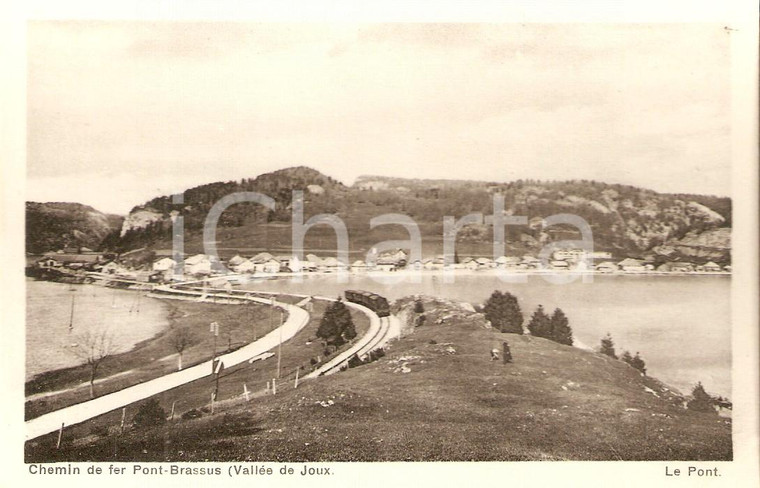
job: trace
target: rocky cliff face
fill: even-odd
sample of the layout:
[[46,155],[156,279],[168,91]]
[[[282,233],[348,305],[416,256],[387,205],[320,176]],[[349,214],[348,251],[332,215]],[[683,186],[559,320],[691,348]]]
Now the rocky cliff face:
[[707,230],[703,232],[691,231],[682,239],[669,242],[668,245],[685,256],[699,258],[714,260],[723,260],[726,255],[730,253],[731,247],[731,229],[727,228],[716,228],[718,229]]
[[160,213],[150,209],[138,209],[133,211],[125,218],[121,228],[120,237],[124,237],[128,231],[142,229],[146,228],[150,224],[162,220],[164,216]]

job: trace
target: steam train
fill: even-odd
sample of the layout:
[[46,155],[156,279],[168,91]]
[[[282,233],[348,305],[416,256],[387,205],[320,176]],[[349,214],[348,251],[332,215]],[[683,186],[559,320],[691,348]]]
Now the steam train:
[[365,291],[353,290],[345,290],[345,296],[346,300],[355,303],[365,306],[374,312],[380,317],[386,317],[390,315],[389,305],[387,299],[377,294]]

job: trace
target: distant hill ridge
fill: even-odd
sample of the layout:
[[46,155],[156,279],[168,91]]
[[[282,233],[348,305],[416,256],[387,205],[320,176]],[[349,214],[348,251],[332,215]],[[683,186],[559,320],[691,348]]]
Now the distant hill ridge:
[[26,251],[32,253],[39,253],[71,247],[81,247],[98,248],[108,234],[121,227],[124,217],[103,213],[89,206],[77,203],[61,202],[40,203],[36,202],[26,202]]
[[[632,186],[586,180],[552,181],[521,180],[506,182],[430,179],[412,179],[361,175],[351,187],[304,165],[284,169],[237,181],[217,182],[188,189],[184,195],[184,204],[175,207],[170,196],[160,196],[133,208],[120,229],[112,231],[102,242],[102,247],[114,250],[126,250],[146,246],[157,248],[171,247],[170,214],[181,210],[190,241],[188,248],[197,247],[200,231],[208,211],[219,199],[233,192],[253,191],[265,194],[276,201],[276,210],[272,211],[252,203],[236,204],[225,211],[219,222],[220,234],[232,248],[239,244],[263,249],[289,246],[289,234],[281,230],[284,224],[290,224],[292,190],[302,190],[305,195],[305,218],[320,213],[336,214],[347,223],[353,251],[370,247],[369,219],[385,213],[398,213],[410,216],[420,225],[424,241],[441,240],[443,216],[459,217],[476,211],[489,216],[493,211],[492,195],[503,194],[507,214],[532,218],[564,213],[575,214],[585,219],[592,227],[596,248],[624,255],[638,255],[665,247],[687,256],[729,262],[730,255],[731,200],[726,197],[686,194],[666,194]],[[511,252],[534,252],[558,235],[535,226],[520,228],[507,228],[507,250]],[[492,233],[488,225],[464,228],[459,237],[474,250],[490,251]],[[325,246],[333,230],[323,234],[319,227],[309,232],[322,236],[319,246]],[[396,238],[405,238],[405,232],[388,232]]]

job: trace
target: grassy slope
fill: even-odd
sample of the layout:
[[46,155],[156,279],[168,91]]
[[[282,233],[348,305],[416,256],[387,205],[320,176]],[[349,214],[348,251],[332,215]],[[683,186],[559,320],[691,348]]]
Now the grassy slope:
[[[430,320],[411,335],[391,345],[387,356],[373,363],[286,389],[274,397],[266,396],[247,403],[231,405],[214,415],[191,421],[179,421],[145,432],[129,432],[119,440],[119,458],[126,460],[185,461],[215,460],[362,461],[399,460],[520,460],[578,459],[587,460],[729,460],[732,456],[730,420],[713,415],[689,412],[673,405],[680,400],[655,380],[644,377],[622,362],[597,354],[527,336],[504,334],[453,318],[438,326]],[[112,459],[113,437],[84,443],[58,459]],[[505,340],[510,344],[515,362],[506,365],[489,359],[489,351]],[[43,454],[28,447],[27,458],[33,460]],[[645,391],[645,385],[657,391],[659,397]],[[411,372],[399,371],[403,363]]]
[[[96,383],[95,388],[96,395],[103,395],[177,370],[177,353],[171,343],[171,335],[176,328],[185,327],[189,330],[192,342],[183,353],[183,367],[188,367],[210,359],[213,353],[213,339],[208,330],[210,322],[217,321],[221,324],[220,335],[217,340],[217,353],[224,353],[229,348],[236,349],[252,341],[255,333],[259,338],[275,327],[279,320],[279,315],[270,321],[269,307],[257,304],[239,305],[200,303],[185,301],[164,300],[169,309],[170,327],[153,337],[138,344],[131,350],[106,359],[98,369],[97,378],[109,378],[105,381]],[[26,395],[50,391],[60,391],[73,388],[89,381],[90,368],[86,365],[43,373],[26,384]],[[89,400],[89,388],[76,388],[63,393],[26,402],[26,415],[27,419],[73,404]],[[131,373],[123,375],[117,375],[126,371]]]
[[[102,460],[113,459],[113,434],[109,440],[98,439],[92,433],[104,428],[116,433],[121,419],[121,408],[80,424],[66,428],[61,451],[50,449],[55,445],[57,433],[53,433],[26,443],[25,449],[27,462],[59,460]],[[285,394],[292,389],[296,369],[301,368],[301,376],[311,368],[310,359],[320,356],[324,362],[323,348],[319,340],[315,340],[316,332],[327,302],[315,301],[310,312],[310,323],[290,341],[284,343],[282,349],[280,392]],[[276,376],[276,356],[264,361],[243,364],[224,370],[219,382],[218,405],[224,410],[241,404],[243,384],[247,386],[254,398],[252,402],[267,401],[264,392],[268,381]],[[213,377],[206,377],[155,396],[168,414],[174,403],[177,420],[184,413],[192,409],[208,409],[210,394],[215,386]],[[351,311],[358,338],[369,329],[369,319],[360,312]],[[132,451],[132,446],[127,446],[119,450],[118,459],[133,460],[142,455],[141,441],[137,441],[140,445],[137,453]],[[128,424],[143,401],[126,406]],[[152,442],[162,438],[152,434],[147,437]]]

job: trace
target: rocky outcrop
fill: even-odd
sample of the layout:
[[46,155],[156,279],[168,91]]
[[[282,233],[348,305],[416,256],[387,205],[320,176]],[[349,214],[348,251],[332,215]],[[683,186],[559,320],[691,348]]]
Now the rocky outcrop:
[[127,217],[122,224],[120,236],[123,237],[129,230],[143,229],[152,223],[164,219],[162,214],[149,209],[141,209],[139,210],[133,210]]
[[668,247],[676,250],[685,256],[706,259],[723,260],[726,255],[730,254],[731,246],[731,229],[725,228],[719,228],[701,232],[693,231],[688,233],[684,238],[674,241],[668,243]]

